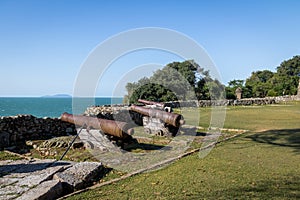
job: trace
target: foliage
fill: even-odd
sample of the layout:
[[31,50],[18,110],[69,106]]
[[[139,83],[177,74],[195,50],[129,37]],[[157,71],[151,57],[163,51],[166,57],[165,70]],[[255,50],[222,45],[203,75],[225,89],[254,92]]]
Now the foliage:
[[296,94],[297,90],[298,83],[300,75],[300,56],[294,56],[293,58],[282,62],[278,68],[277,66],[277,72],[271,81],[272,82],[274,87],[274,91],[279,95],[292,95]]
[[267,96],[269,90],[272,89],[272,85],[270,82],[271,79],[274,75],[274,73],[268,70],[262,70],[264,71],[260,71],[252,72],[251,76],[247,79],[245,84],[250,90],[251,97],[263,97]]
[[217,80],[213,80],[208,71],[205,70],[192,60],[188,60],[183,62],[173,62],[166,65],[163,69],[155,71],[152,77],[149,78],[145,77],[133,83],[127,83],[126,88],[128,92],[127,97],[130,103],[134,103],[140,98],[156,101],[187,100],[196,99],[221,99],[226,91],[226,99],[235,99],[235,91],[239,86],[242,90],[242,98],[290,95],[296,95],[300,74],[300,56],[294,56],[294,57],[281,63],[276,69],[278,71],[274,72],[267,70],[255,71],[245,80],[231,80],[226,87]]
[[235,93],[235,92],[237,88],[241,88],[242,90],[243,91],[244,91],[243,86],[244,88],[244,80],[235,80],[235,79],[231,81],[228,83],[228,87],[227,85],[225,89],[226,93],[226,99],[234,99],[236,98]]
[[242,89],[243,93],[242,93],[244,98],[255,97],[277,96],[284,95],[295,95],[297,92],[298,83],[300,75],[300,56],[294,56],[293,58],[283,62],[276,68],[277,72],[274,72],[267,70],[258,71],[252,72],[251,76],[245,80],[234,80],[229,82],[226,88],[226,97],[229,99],[235,99],[235,91],[238,86]]
[[205,99],[216,99],[222,97],[223,93],[224,87],[220,82],[211,78],[208,71],[205,70],[192,60],[188,60],[181,62],[173,62],[168,64],[162,69],[157,70],[150,78],[144,77],[136,82],[131,83],[127,83],[126,88],[128,93],[127,97],[130,103],[135,103],[140,98],[155,101],[163,101],[186,100]]

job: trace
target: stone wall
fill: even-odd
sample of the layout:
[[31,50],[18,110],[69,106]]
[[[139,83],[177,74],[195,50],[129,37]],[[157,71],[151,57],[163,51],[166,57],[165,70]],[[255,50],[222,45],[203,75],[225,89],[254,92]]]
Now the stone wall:
[[[290,96],[285,96],[272,97],[260,98],[248,98],[237,100],[202,100],[196,101],[198,100],[190,101],[174,101],[165,103],[165,105],[173,108],[186,107],[198,107],[221,106],[239,106],[262,105],[275,104],[277,103],[291,101],[300,100],[300,97],[296,95]],[[126,118],[124,115],[128,117],[128,113],[131,108],[127,105],[106,105],[102,106],[92,106],[88,107],[84,113],[84,115],[91,116],[96,116],[101,118],[110,119],[114,119],[119,118],[121,119]]]
[[87,107],[87,108],[84,113],[84,115],[94,117],[111,120],[121,121],[129,123],[133,123],[138,125],[142,125],[142,115],[138,113],[131,111],[129,106],[127,105],[105,105],[101,106],[93,106]]
[[48,139],[53,137],[69,135],[76,134],[76,129],[74,125],[66,122],[64,122],[57,118],[38,118],[31,115],[16,115],[18,116],[0,117],[0,149],[11,146],[17,145],[23,143],[27,140],[37,140]]
[[292,96],[281,96],[275,97],[255,98],[249,98],[233,100],[202,100],[196,101],[198,100],[192,101],[181,101],[167,102],[166,105],[174,108],[183,107],[199,107],[220,106],[240,106],[261,105],[276,104],[278,103],[290,101],[300,100],[299,96],[294,95]]

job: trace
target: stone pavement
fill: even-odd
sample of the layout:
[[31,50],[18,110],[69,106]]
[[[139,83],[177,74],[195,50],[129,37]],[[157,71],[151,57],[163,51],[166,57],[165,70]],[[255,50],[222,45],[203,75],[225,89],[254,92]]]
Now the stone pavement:
[[13,160],[0,161],[0,200],[13,199],[23,200],[44,199],[55,199],[64,195],[72,192],[75,190],[82,189],[90,185],[100,177],[103,176],[103,167],[101,163],[97,162],[82,162],[78,163],[66,161],[57,161],[48,159],[46,160],[21,160],[11,161]]

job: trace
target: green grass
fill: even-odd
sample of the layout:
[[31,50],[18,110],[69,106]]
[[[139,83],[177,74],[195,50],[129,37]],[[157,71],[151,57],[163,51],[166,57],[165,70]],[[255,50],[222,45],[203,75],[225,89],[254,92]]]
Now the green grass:
[[[71,148],[64,157],[63,160],[78,162],[87,161],[92,161],[90,162],[96,161],[94,162],[99,161],[87,150],[82,148],[74,149]],[[40,159],[54,159],[59,160],[60,158],[66,150],[68,148],[51,148],[50,153],[51,151],[51,154],[47,156],[44,156],[40,154],[40,152],[34,149],[32,149],[30,150],[31,154],[31,158],[32,157]],[[52,155],[54,151],[55,153],[56,154]]]
[[226,113],[224,128],[228,128],[243,129],[255,131],[275,129],[294,127],[294,125],[299,122],[300,106],[300,102],[291,102],[286,104],[280,104],[261,106],[229,106],[221,110],[209,107],[199,109],[199,116],[197,109],[187,109],[183,111],[185,120],[187,121],[187,124],[197,124],[202,127],[208,128],[210,124],[212,109],[217,114],[213,116],[218,116],[218,112],[219,114]]
[[17,160],[21,159],[19,156],[10,154],[4,151],[0,151],[0,160]]
[[[292,102],[287,105],[271,106],[228,107],[225,123],[225,127],[230,128],[249,129],[249,132],[229,141],[219,144],[204,158],[200,159],[196,153],[179,160],[172,164],[160,170],[141,174],[131,177],[113,184],[94,189],[68,198],[69,199],[295,199],[300,198],[300,121],[300,102]],[[200,126],[208,127],[211,110],[208,108],[201,108],[200,113],[201,119]],[[191,111],[189,116],[184,117],[188,120],[193,120],[193,112]]]

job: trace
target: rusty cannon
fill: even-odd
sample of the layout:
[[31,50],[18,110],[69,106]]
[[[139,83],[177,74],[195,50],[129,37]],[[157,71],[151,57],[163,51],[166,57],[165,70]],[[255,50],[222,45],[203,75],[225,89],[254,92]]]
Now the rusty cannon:
[[165,104],[164,103],[151,101],[146,100],[142,99],[138,99],[138,102],[142,103],[146,105],[152,105],[164,108]]
[[183,119],[182,115],[177,114],[173,113],[166,112],[161,110],[154,109],[142,107],[140,106],[132,105],[131,108],[131,110],[139,113],[143,115],[160,119],[164,122],[175,127],[179,127],[185,123],[184,119]]
[[161,136],[175,136],[180,126],[184,124],[185,122],[182,115],[166,112],[167,111],[152,108],[148,108],[134,105],[131,106],[131,111],[133,111],[143,115],[143,123],[144,129],[146,133],[153,134]]
[[67,122],[80,126],[84,126],[91,129],[98,129],[102,131],[104,133],[108,135],[116,137],[123,140],[128,140],[132,139],[132,136],[131,136],[134,132],[134,130],[131,125],[125,122],[122,122],[111,120],[102,119],[98,118],[79,115],[74,115],[66,113],[61,114],[61,120]]

